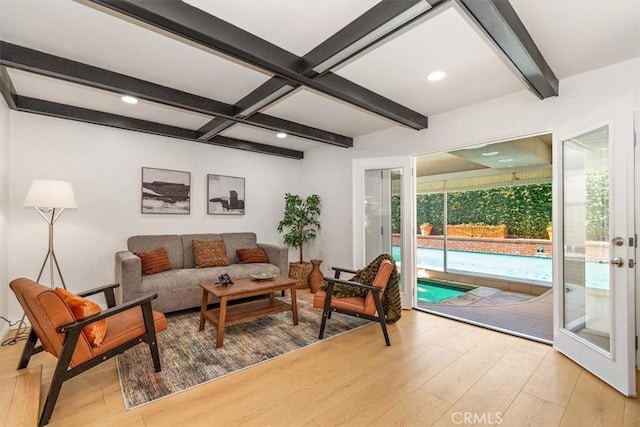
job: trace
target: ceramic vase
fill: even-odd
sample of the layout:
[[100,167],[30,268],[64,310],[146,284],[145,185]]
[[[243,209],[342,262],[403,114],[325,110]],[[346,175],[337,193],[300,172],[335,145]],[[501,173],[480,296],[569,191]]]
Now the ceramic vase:
[[320,269],[320,265],[322,261],[317,259],[310,260],[312,265],[312,269],[309,275],[309,287],[311,293],[316,293],[320,285],[324,279],[323,275]]

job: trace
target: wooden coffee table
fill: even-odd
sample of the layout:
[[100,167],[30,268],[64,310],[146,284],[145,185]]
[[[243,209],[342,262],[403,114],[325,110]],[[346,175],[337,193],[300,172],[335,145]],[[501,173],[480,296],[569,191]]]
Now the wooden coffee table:
[[[216,326],[216,348],[223,347],[224,327],[235,324],[250,321],[262,317],[285,311],[292,310],[293,325],[298,325],[298,318],[296,296],[296,280],[280,276],[271,279],[258,281],[249,278],[243,279],[234,279],[234,284],[226,287],[219,284],[209,283],[199,284],[203,291],[200,316],[199,331],[204,330],[206,319]],[[269,294],[269,298],[237,304],[227,307],[227,301],[265,294]],[[274,292],[286,290],[290,290],[291,300],[290,304],[277,300],[273,296]],[[216,296],[220,301],[220,308],[207,311],[208,293]]]

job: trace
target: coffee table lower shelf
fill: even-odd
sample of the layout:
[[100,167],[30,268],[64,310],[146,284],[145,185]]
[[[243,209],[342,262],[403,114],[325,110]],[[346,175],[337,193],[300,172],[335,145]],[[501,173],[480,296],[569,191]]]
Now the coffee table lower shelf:
[[[236,324],[250,321],[276,313],[293,310],[291,305],[278,300],[269,298],[261,300],[232,305],[226,307],[226,314],[224,322],[224,326],[228,326]],[[218,308],[204,312],[204,317],[217,327],[220,319],[220,309]]]

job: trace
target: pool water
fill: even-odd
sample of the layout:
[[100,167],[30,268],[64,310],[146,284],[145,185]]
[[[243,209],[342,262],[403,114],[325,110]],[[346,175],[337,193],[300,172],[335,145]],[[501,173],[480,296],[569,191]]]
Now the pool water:
[[471,290],[442,284],[434,282],[427,281],[423,279],[418,279],[417,284],[417,292],[418,302],[436,303],[447,299],[461,295]]
[[[547,256],[526,256],[447,250],[447,272],[478,274],[491,277],[499,277],[511,280],[521,281],[551,287],[552,279],[552,258]],[[609,289],[609,265],[590,261],[585,263],[586,287]],[[416,267],[439,271],[444,271],[444,253],[442,249],[418,247],[416,255]],[[392,254],[397,263],[401,261],[400,246],[392,245]]]

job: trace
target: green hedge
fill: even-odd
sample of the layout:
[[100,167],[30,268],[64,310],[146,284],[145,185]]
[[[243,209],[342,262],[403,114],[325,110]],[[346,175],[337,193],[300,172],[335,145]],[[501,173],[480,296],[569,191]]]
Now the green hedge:
[[608,215],[609,209],[609,197],[608,193],[609,187],[609,176],[608,169],[596,169],[588,171],[586,184],[587,186],[587,201],[586,218],[587,240],[596,241],[609,241],[609,219]]
[[[452,192],[447,194],[448,212],[448,224],[483,223],[489,225],[507,224],[508,234],[512,237],[537,238],[547,238],[546,227],[551,221],[552,203],[551,184],[534,185],[507,187],[484,190],[461,192]],[[417,195],[417,225],[428,222],[433,225],[432,234],[443,234],[444,194],[440,193]],[[399,197],[394,196],[392,203],[392,227],[394,232],[399,232],[400,218]]]
[[[547,238],[546,228],[551,221],[552,209],[552,185],[546,184],[516,186],[474,191],[447,193],[448,213],[448,224],[483,223],[489,225],[506,224],[509,237],[532,238]],[[609,241],[609,175],[606,169],[592,169],[587,172],[586,185],[587,194],[586,207],[586,239],[592,241]],[[417,211],[417,226],[428,221],[433,225],[432,234],[443,234],[444,193],[418,195],[416,203]],[[392,232],[399,232],[400,226],[399,196],[394,196],[392,202]]]

